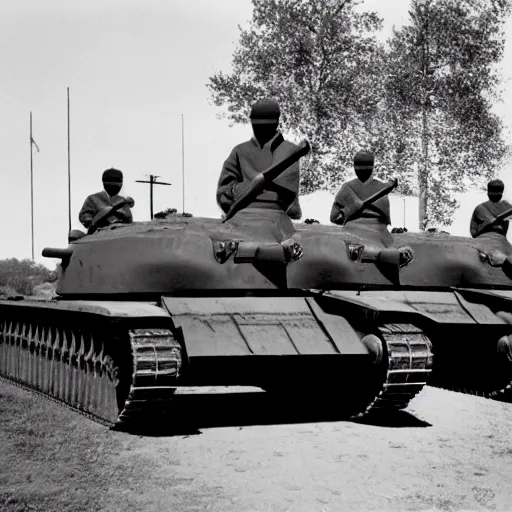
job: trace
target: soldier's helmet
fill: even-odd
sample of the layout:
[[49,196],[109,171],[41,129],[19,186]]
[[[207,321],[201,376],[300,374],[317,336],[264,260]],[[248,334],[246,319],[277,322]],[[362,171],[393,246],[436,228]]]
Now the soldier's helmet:
[[277,101],[267,98],[256,101],[252,106],[250,116],[250,120],[252,124],[273,124],[278,123],[280,116],[280,109]]

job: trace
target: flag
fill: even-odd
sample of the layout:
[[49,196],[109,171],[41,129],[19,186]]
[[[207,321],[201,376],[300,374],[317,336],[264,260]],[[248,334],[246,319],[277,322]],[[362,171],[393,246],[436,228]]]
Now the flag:
[[35,144],[35,146],[37,150],[37,152],[40,152],[39,148],[37,144],[33,138],[32,136],[31,138],[31,142],[34,146]]

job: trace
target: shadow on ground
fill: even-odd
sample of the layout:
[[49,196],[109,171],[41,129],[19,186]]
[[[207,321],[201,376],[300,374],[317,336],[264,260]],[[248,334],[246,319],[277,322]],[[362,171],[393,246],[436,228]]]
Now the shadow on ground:
[[[236,393],[177,395],[172,413],[151,417],[147,416],[140,422],[126,426],[123,430],[133,434],[151,436],[200,435],[201,429],[225,427],[240,427],[258,425],[294,424],[318,422],[349,421],[353,405],[347,403],[343,404],[339,397],[305,396],[297,396],[274,394],[262,392],[251,392],[249,393]],[[352,421],[369,425],[382,426],[393,428],[429,427],[431,425],[404,411],[375,414],[370,416]]]
[[359,419],[353,419],[352,422],[371,426],[395,428],[421,428],[432,427],[432,424],[422,420],[407,411],[400,410],[398,411],[392,411],[385,414],[372,414]]

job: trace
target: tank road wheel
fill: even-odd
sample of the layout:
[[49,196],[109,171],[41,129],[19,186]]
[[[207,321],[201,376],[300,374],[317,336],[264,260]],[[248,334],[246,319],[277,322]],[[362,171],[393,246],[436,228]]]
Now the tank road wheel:
[[314,385],[301,385],[293,381],[283,386],[263,384],[262,388],[287,405],[296,397],[302,405],[307,402],[309,407],[332,408],[333,403],[339,403],[342,415],[353,419],[376,413],[384,413],[406,408],[412,398],[424,388],[432,370],[433,354],[430,340],[416,326],[408,324],[384,324],[375,331],[362,337],[361,341],[368,349],[370,356],[367,364],[345,374],[342,369],[336,374],[315,375],[318,379],[313,379]]
[[91,328],[92,322],[87,326],[68,321],[62,326],[44,319],[40,314],[37,323],[25,321],[22,315],[12,319],[0,318],[0,376],[57,400],[104,424],[111,426],[131,423],[140,419],[146,419],[149,413],[161,412],[169,410],[175,389],[174,385],[181,365],[181,348],[170,330],[161,328],[129,329],[114,322],[103,322],[103,329]]
[[421,391],[426,384],[432,370],[433,356],[431,342],[420,329],[410,324],[386,324],[379,327],[378,333],[364,336],[361,341],[367,346],[372,357],[373,370],[356,394],[356,406],[352,415],[353,419],[379,412],[405,409],[412,398]]
[[[500,338],[496,335],[494,343],[491,339],[482,339],[485,334],[478,331],[474,333],[457,334],[464,339],[464,345],[443,342],[443,339],[436,343],[437,336],[434,340],[434,348],[436,355],[436,363],[432,377],[432,385],[442,388],[458,392],[505,401],[512,400],[512,335],[507,335]],[[449,336],[455,335],[450,332]]]
[[512,401],[512,335],[508,335],[498,339],[497,349],[501,373],[508,376],[508,381],[504,387],[498,391],[494,391],[490,395],[493,399],[508,401]]

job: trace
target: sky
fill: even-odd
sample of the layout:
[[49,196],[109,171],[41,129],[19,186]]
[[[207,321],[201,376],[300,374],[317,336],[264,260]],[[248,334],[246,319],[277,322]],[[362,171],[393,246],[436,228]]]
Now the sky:
[[[154,212],[170,207],[182,209],[182,115],[184,120],[185,210],[197,216],[220,217],[220,211],[215,202],[215,190],[221,166],[233,146],[251,137],[250,125],[230,127],[227,120],[217,118],[220,110],[211,104],[206,84],[213,72],[228,71],[239,34],[238,25],[244,25],[251,19],[252,5],[249,0],[54,0],[0,0],[0,61],[2,65],[0,92],[0,257],[31,258],[29,114],[33,115],[33,137],[40,150],[33,153],[35,260],[53,266],[57,261],[41,258],[43,247],[66,247],[68,231],[67,106],[66,87],[70,87],[71,177],[72,229],[83,229],[78,220],[78,213],[87,195],[102,190],[101,177],[103,170],[114,167],[124,172],[123,194],[135,198],[134,220],[149,220],[149,188],[136,182],[152,174],[173,185],[155,187]],[[407,21],[408,0],[365,0],[363,8],[375,11],[384,18],[383,36],[389,35],[392,28]],[[486,194],[472,192],[465,196],[452,232],[466,235],[471,211]],[[512,95],[509,87],[499,111],[508,127],[512,127]],[[508,37],[504,69],[512,70],[512,37]],[[512,181],[508,169],[499,171],[512,193]],[[314,202],[304,198],[310,212]],[[397,201],[396,212],[403,211],[402,203]],[[508,31],[512,34],[512,24],[509,20]]]

